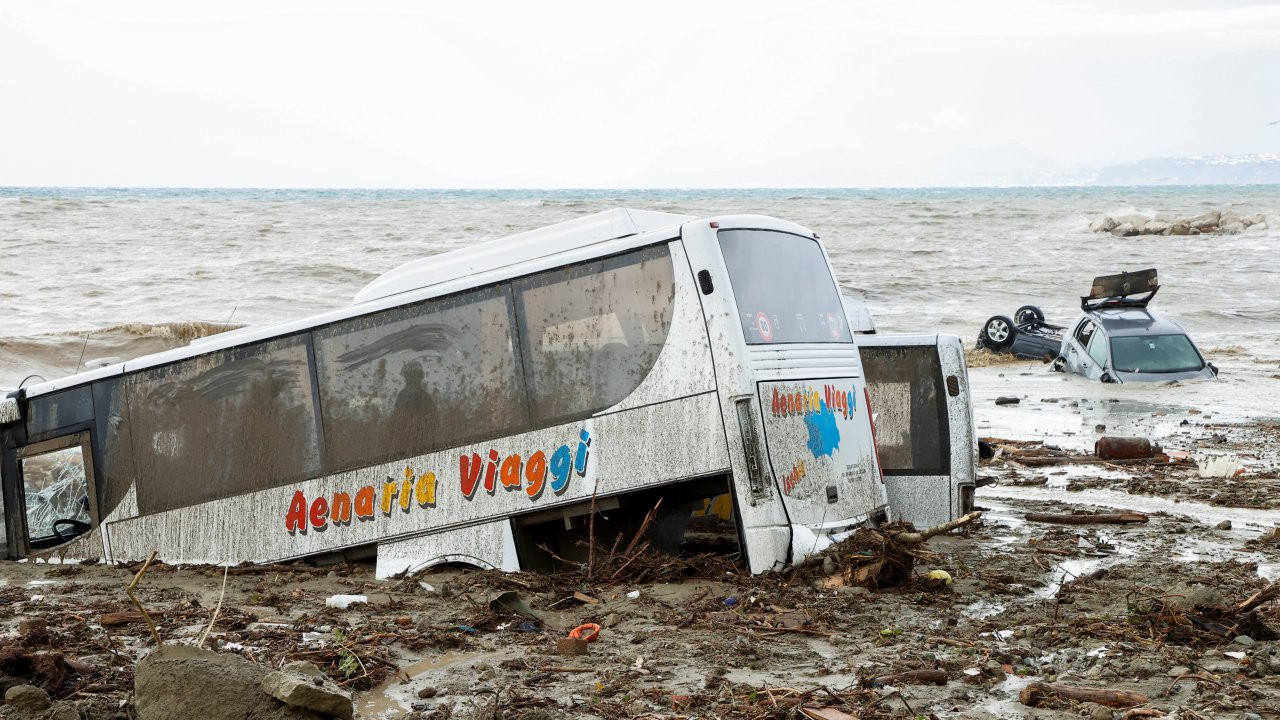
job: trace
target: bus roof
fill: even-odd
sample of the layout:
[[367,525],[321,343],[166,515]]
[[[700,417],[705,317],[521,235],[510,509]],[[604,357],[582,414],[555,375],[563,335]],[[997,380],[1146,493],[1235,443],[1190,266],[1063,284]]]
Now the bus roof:
[[682,224],[696,218],[672,213],[617,208],[429,257],[409,261],[375,279],[355,295],[354,302],[358,304],[430,286],[441,282],[513,265],[597,243]]
[[477,275],[488,273],[600,243],[681,225],[697,218],[673,213],[615,208],[579,218],[408,262],[380,276],[356,294],[353,305],[275,324],[250,326],[198,339],[186,346],[144,356],[29,386],[25,395],[35,397],[103,378],[140,370],[227,348],[304,331],[310,328],[400,304],[386,298]]

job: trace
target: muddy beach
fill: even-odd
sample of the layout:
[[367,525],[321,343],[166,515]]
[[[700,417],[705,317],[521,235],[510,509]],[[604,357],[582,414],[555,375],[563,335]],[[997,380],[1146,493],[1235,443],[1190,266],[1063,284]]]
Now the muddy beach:
[[[879,560],[902,561],[901,547],[860,536],[788,575],[750,577],[722,555],[672,559],[619,543],[602,549],[594,567],[553,575],[449,571],[377,581],[372,565],[235,567],[223,568],[151,566],[138,582],[135,594],[165,645],[198,645],[252,662],[236,671],[265,674],[311,662],[359,718],[926,717],[950,718],[1109,717],[1247,718],[1280,716],[1280,609],[1270,600],[1243,614],[1234,610],[1280,575],[1280,494],[1276,494],[1279,424],[1249,410],[1246,383],[1266,388],[1268,362],[1249,357],[1217,384],[1156,391],[1107,388],[1047,373],[1035,363],[976,363],[971,375],[979,434],[1003,451],[979,464],[981,519],[914,547],[902,573],[858,572]],[[331,717],[265,697],[256,680],[210,692],[216,673],[168,668],[161,684],[143,676],[156,673],[155,637],[124,591],[140,567],[7,562],[0,571],[0,683],[41,687],[14,692],[19,704],[0,705],[5,717],[164,717],[182,702],[206,705],[185,710],[204,716],[243,701],[282,714],[261,717]],[[1114,463],[1091,456],[1094,440],[1110,434],[1148,437],[1164,451],[1150,462]],[[1113,513],[1119,509],[1141,513],[1147,521],[1128,524],[1062,524],[1028,521],[1027,514]],[[582,645],[562,641],[571,629],[588,622],[600,625],[598,640]],[[1220,477],[1201,472],[1215,458]],[[358,596],[346,608],[334,596]],[[1017,395],[1017,404],[993,403]]]

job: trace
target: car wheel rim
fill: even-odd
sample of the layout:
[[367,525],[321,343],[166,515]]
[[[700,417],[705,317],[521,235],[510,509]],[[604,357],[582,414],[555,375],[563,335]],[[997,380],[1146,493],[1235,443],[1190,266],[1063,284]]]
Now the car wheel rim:
[[998,321],[994,321],[988,325],[987,332],[989,338],[995,342],[1003,342],[1008,336],[1008,329],[1004,322]]

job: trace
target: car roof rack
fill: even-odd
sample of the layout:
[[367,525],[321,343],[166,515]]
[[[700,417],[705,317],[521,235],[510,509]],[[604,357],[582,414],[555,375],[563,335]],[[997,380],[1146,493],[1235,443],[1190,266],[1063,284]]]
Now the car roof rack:
[[1159,289],[1159,285],[1156,268],[1096,277],[1093,281],[1090,294],[1081,298],[1081,307],[1085,312],[1106,307],[1146,307]]

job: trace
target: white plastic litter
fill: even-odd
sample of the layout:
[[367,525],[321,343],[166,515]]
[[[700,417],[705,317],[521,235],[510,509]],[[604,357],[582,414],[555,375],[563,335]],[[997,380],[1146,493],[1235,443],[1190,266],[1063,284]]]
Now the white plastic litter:
[[368,602],[367,595],[340,595],[329,596],[326,600],[326,606],[339,609],[345,609],[354,604],[364,604]]
[[626,597],[630,599],[638,599],[640,596],[640,592],[641,591],[637,590],[626,593]]
[[1224,656],[1239,660],[1246,658],[1246,653],[1238,651],[1231,651],[1229,652],[1224,652],[1223,654]]
[[1244,466],[1235,460],[1225,455],[1218,455],[1209,457],[1197,458],[1197,463],[1199,467],[1199,477],[1204,478],[1227,478],[1236,476],[1240,471],[1244,470]]

